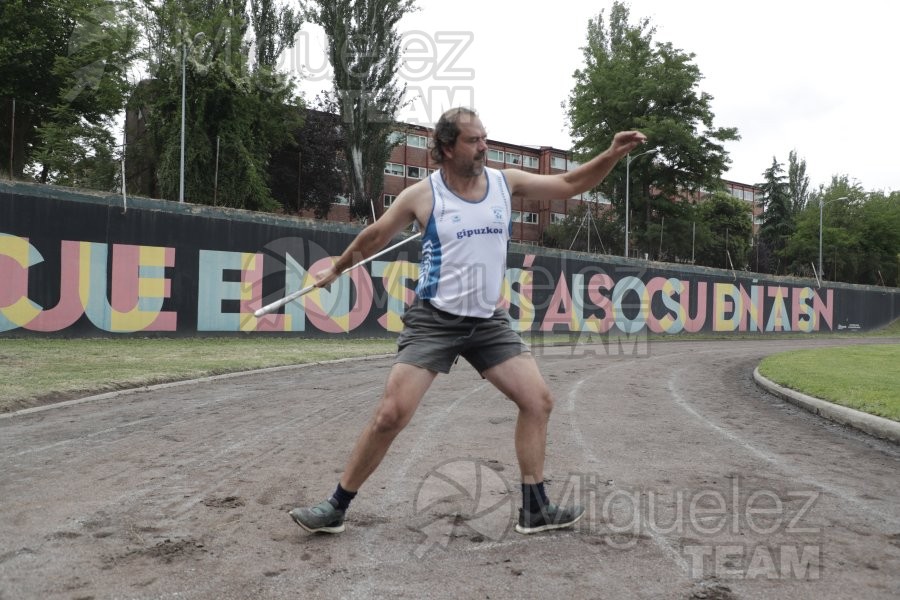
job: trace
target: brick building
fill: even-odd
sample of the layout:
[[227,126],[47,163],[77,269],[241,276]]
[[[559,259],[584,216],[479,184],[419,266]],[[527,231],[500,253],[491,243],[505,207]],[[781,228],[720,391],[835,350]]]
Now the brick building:
[[[402,190],[433,173],[438,167],[431,158],[429,145],[433,129],[410,124],[393,134],[396,144],[384,169],[384,187],[380,201],[373,207],[376,218],[380,216]],[[563,220],[572,208],[583,202],[592,202],[609,206],[611,201],[600,194],[585,193],[577,197],[541,202],[517,196],[512,197],[513,219],[513,241],[537,244],[548,225]],[[570,152],[547,146],[522,146],[489,139],[487,165],[497,169],[516,168],[539,174],[551,174],[562,173],[577,167],[579,163],[573,160]],[[758,197],[759,192],[753,185],[724,181],[727,191],[735,197],[751,204],[754,216],[754,234],[758,229],[762,207]],[[338,199],[328,216],[329,220],[350,221],[351,217],[345,199]]]
[[[384,169],[384,185],[380,199],[371,207],[375,217],[379,217],[403,189],[426,177],[438,168],[431,158],[429,144],[434,129],[406,123],[392,135],[396,144]],[[546,227],[563,219],[574,207],[586,201],[608,206],[611,202],[601,194],[586,193],[574,198],[564,198],[543,202],[518,196],[512,197],[513,219],[512,240],[522,243],[539,244]],[[555,174],[572,170],[580,164],[573,160],[570,152],[548,146],[524,146],[488,139],[487,166],[500,169],[516,168],[539,174]],[[140,160],[127,160],[128,189],[135,193],[149,197],[160,197],[154,173],[158,167],[156,157],[142,156]],[[726,190],[735,197],[748,203],[752,206],[754,236],[758,233],[763,208],[758,189],[752,185],[724,180]],[[147,134],[141,111],[130,108],[126,114],[126,136],[129,147],[140,142]],[[351,222],[353,218],[346,198],[336,197],[326,218],[331,221]],[[299,216],[314,218],[313,210],[301,210]],[[698,194],[691,199],[701,201],[704,195]],[[148,82],[142,81],[139,86],[148,86]],[[336,127],[339,118],[334,116]]]

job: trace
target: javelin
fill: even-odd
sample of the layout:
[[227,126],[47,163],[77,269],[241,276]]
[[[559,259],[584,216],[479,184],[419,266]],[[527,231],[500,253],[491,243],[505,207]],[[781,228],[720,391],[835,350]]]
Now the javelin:
[[[311,284],[298,291],[292,293],[255,311],[253,316],[260,317],[274,311],[288,303],[297,299],[317,288],[315,284]],[[340,275],[342,275],[377,258],[422,235],[421,232],[415,234],[397,243],[388,247],[372,256],[361,261],[342,271]]]

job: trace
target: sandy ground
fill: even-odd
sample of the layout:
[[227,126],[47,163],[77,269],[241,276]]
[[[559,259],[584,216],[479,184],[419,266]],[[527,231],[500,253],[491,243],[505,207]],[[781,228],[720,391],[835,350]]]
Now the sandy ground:
[[584,504],[589,514],[574,530],[525,537],[512,531],[520,495],[513,444],[514,407],[463,362],[437,380],[413,420],[354,503],[343,535],[308,535],[285,514],[295,505],[318,503],[332,491],[354,438],[370,415],[391,362],[385,358],[223,379],[0,418],[0,599],[176,598],[810,598],[900,598],[900,447],[830,423],[765,394],[752,382],[752,371],[763,355],[840,341],[672,342],[629,348],[641,356],[618,354],[601,345],[546,349],[535,354],[557,398],[549,433],[547,472],[551,499]]

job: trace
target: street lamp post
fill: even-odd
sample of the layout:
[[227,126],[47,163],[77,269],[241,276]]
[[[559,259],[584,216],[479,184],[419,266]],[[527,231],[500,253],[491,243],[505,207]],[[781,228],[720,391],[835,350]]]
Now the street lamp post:
[[[186,101],[186,64],[187,44],[184,40],[182,43],[183,54],[182,59],[182,86],[181,109],[180,159],[179,201],[179,202],[184,203],[184,189],[185,185],[184,181],[185,171],[185,123]],[[199,32],[194,37],[191,45],[195,44],[206,34]]]
[[659,148],[655,148],[631,157],[630,152],[626,157],[626,181],[625,204],[625,234],[624,255],[627,259],[629,255],[629,234],[630,192],[630,165],[631,161],[643,155],[655,153],[659,151]]
[[[821,196],[819,199],[820,216],[819,229],[819,242],[818,263],[819,275],[822,280],[824,280],[823,265],[823,208],[826,203]],[[850,199],[845,196],[830,200],[827,202],[846,200]]]

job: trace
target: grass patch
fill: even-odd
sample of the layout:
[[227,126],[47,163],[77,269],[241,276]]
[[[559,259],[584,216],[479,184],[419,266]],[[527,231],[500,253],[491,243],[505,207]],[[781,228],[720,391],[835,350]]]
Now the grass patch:
[[900,317],[887,326],[873,333],[867,334],[872,337],[900,337]]
[[809,333],[805,332],[736,332],[656,333],[644,331],[634,334],[578,332],[520,332],[527,343],[534,345],[561,345],[577,343],[592,343],[615,342],[620,339],[627,344],[631,340],[645,338],[651,342],[716,341],[745,341],[807,339],[849,339],[893,337],[900,337],[900,318],[879,330],[865,332],[843,331]]
[[838,404],[900,422],[900,344],[826,348],[785,352],[767,357],[759,365],[760,374],[783,386]]
[[221,338],[145,339],[133,338],[111,339],[72,339],[68,340],[36,338],[0,339],[0,400],[0,413],[49,402],[101,392],[251,369],[314,362],[340,358],[389,353],[396,351],[396,340],[319,340],[291,338],[248,338]]
[[[92,339],[26,338],[0,339],[0,413],[102,392],[245,370],[395,352],[396,339],[336,339],[268,338],[247,336],[240,338],[100,338]],[[689,341],[736,339],[783,339],[785,334],[680,335],[670,336],[653,334],[651,341]],[[560,334],[525,336],[534,345],[555,345],[588,342],[587,335]],[[900,319],[886,328],[873,334],[833,334],[834,337],[900,336]],[[840,368],[830,368],[823,373],[829,377],[850,370],[840,361]],[[859,371],[869,374],[877,371],[867,362]],[[894,362],[884,366],[883,372],[896,371],[896,356]],[[591,342],[603,342],[604,335],[593,334]],[[822,397],[818,392],[803,389],[807,393]],[[835,348],[835,352],[850,351],[846,348]],[[812,379],[826,379],[822,373]],[[789,387],[793,385],[771,378]],[[811,334],[796,334],[807,338]]]

